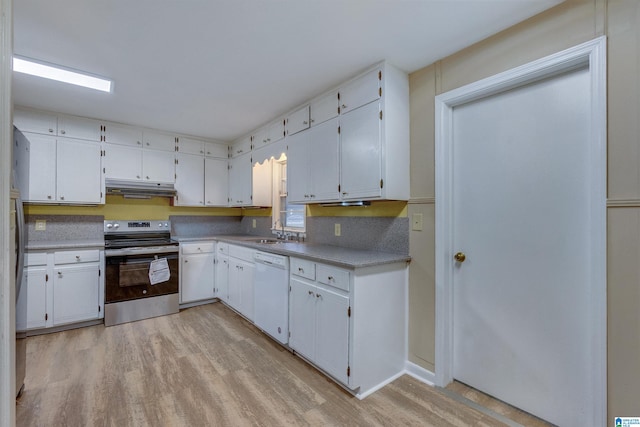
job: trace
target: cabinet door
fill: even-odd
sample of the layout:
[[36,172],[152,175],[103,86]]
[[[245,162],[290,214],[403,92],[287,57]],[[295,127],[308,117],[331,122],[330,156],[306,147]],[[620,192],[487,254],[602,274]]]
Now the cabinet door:
[[338,92],[333,92],[311,103],[310,108],[310,122],[311,126],[316,126],[328,120],[338,116]]
[[204,162],[205,162],[204,172],[205,176],[205,204],[208,206],[227,206],[228,204],[229,172],[227,159],[210,158],[206,157]]
[[26,305],[27,310],[26,327],[28,329],[46,328],[47,318],[47,270],[46,266],[39,266],[37,267],[27,267],[24,271],[22,289],[20,293],[18,304],[22,306]]
[[175,151],[176,142],[176,138],[174,135],[149,131],[143,131],[143,146],[150,149],[166,151]]
[[58,116],[58,135],[64,137],[89,140],[99,142],[100,140],[102,122],[95,120],[72,116]]
[[29,201],[46,201],[51,202],[56,200],[56,138],[51,136],[36,134],[25,134],[29,143],[29,148],[28,173],[20,173],[28,176],[28,193],[23,196],[24,200]]
[[380,197],[382,184],[381,167],[381,132],[380,105],[377,101],[362,107],[347,114],[340,116],[340,173],[341,195],[343,199],[356,199]]
[[267,130],[267,143],[272,143],[280,140],[284,138],[285,134],[285,119],[279,119],[268,125]]
[[108,143],[142,147],[142,131],[139,129],[131,126],[119,125],[108,123],[110,124],[103,125],[104,133],[104,141]]
[[310,285],[292,276],[290,280],[289,311],[289,346],[297,352],[314,361],[315,335],[316,300],[315,293],[315,286]]
[[333,200],[337,200],[341,197],[338,190],[339,180],[339,146],[338,119],[334,118],[319,125],[314,127],[308,131],[308,157],[309,155],[308,171],[309,177],[307,190],[311,201],[316,202]]
[[99,318],[99,264],[86,264],[84,265],[62,266],[54,267],[53,292],[53,326],[62,324]]
[[57,133],[57,115],[35,111],[14,109],[13,123],[21,132],[30,132],[55,136]]
[[254,317],[254,284],[255,264],[243,261],[237,261],[237,263],[240,267],[240,306],[239,311],[250,320],[253,321]]
[[183,206],[204,206],[204,160],[203,156],[177,153],[176,175],[175,188],[177,192],[176,205]]
[[142,172],[143,180],[153,182],[175,183],[175,151],[170,151],[142,150]]
[[184,137],[180,137],[178,140],[178,152],[185,154],[202,155],[204,154],[204,142],[200,140],[193,139]]
[[142,179],[142,150],[138,148],[109,144],[105,144],[105,156],[104,160],[105,164],[105,178],[131,180],[138,180]]
[[231,206],[248,206],[252,204],[251,200],[252,186],[252,166],[250,154],[246,154],[232,158],[230,162],[229,177],[229,194]]
[[341,115],[354,110],[361,106],[371,102],[380,98],[380,89],[381,75],[379,70],[373,70],[342,87],[339,92],[340,108]]
[[214,157],[219,158],[228,159],[229,153],[228,145],[222,143],[212,142],[205,142],[204,147],[205,155],[208,157]]
[[230,148],[231,157],[235,157],[240,156],[246,154],[250,152],[252,148],[252,144],[251,135],[244,138],[233,143],[233,144]]
[[226,256],[218,254],[217,262],[215,266],[215,277],[216,295],[222,302],[228,303],[229,295],[229,258]]
[[202,254],[195,254],[183,256],[180,273],[181,277],[180,288],[180,302],[185,303],[213,298],[214,294],[214,253],[204,253]]
[[253,149],[255,149],[259,148],[268,144],[268,129],[265,127],[255,131],[252,136],[252,143]]
[[58,138],[57,145],[57,200],[63,202],[86,203],[100,203],[102,192],[101,152],[101,145],[95,142]]
[[287,135],[293,135],[303,130],[308,129],[310,125],[309,110],[309,104],[291,114],[287,119]]
[[240,311],[241,299],[241,283],[240,285],[241,276],[240,269],[241,265],[239,260],[231,259],[230,257],[229,261],[228,280],[228,290],[227,301],[228,305],[237,310]]
[[309,202],[309,171],[310,167],[308,157],[308,145],[310,142],[310,131],[298,133],[287,138],[287,143],[288,147],[287,154],[287,200],[292,203],[302,203]]
[[315,361],[319,367],[343,383],[348,384],[348,372],[349,360],[348,356],[349,332],[349,318],[348,314],[349,304],[349,298],[324,288],[318,287],[316,291],[316,344]]

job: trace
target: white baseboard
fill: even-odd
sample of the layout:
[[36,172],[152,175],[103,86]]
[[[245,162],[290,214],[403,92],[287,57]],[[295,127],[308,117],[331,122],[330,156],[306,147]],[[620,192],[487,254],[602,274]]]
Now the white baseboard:
[[395,375],[382,382],[371,388],[361,393],[358,393],[354,395],[360,400],[363,399],[382,388],[388,384],[394,381],[399,378],[407,372],[403,371],[400,371],[402,372],[399,372]]
[[405,367],[405,373],[410,376],[420,381],[429,385],[434,386],[436,380],[435,373],[421,367],[413,362],[407,361]]

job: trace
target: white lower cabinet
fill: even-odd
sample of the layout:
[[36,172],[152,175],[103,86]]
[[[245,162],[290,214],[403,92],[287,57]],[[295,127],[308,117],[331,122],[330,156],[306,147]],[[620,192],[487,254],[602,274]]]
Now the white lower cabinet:
[[180,245],[181,262],[180,273],[180,303],[182,304],[195,302],[203,300],[211,299],[215,297],[215,242],[198,242],[196,243],[185,243]]
[[351,269],[347,269],[292,257],[290,261],[290,273],[289,344],[291,348],[334,379],[353,391],[361,399],[394,379],[403,372],[406,358],[406,323],[407,267],[405,262]]
[[104,318],[104,259],[104,251],[97,249],[73,250],[49,252],[31,252],[27,254],[25,263],[23,289],[20,293],[18,303],[27,309],[26,330],[47,328]]
[[229,295],[228,304],[249,319],[253,321],[254,315],[254,281],[255,263],[234,258],[230,258],[229,263]]
[[[310,280],[308,274],[300,275],[299,264],[298,260],[292,259],[291,263],[290,294],[290,346],[337,380],[345,384],[349,384],[349,327],[350,313],[349,294],[343,290],[324,285],[316,280]],[[325,267],[333,271],[334,267]],[[308,271],[307,267],[302,270]]]

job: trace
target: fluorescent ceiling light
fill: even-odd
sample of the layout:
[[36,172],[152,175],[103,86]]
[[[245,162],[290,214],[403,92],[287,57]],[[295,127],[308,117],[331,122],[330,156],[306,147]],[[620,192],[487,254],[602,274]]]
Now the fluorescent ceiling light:
[[47,64],[29,59],[14,56],[13,61],[13,70],[18,72],[45,78],[93,89],[106,92],[111,92],[113,82],[110,80],[75,71],[51,64]]

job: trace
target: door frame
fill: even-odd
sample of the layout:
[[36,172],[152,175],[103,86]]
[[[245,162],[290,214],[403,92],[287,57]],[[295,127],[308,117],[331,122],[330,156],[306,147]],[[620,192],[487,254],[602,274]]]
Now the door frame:
[[606,425],[607,397],[606,276],[606,99],[606,36],[598,38],[549,56],[436,96],[435,101],[435,191],[436,197],[435,228],[436,254],[435,258],[436,300],[435,384],[442,387],[453,381],[453,255],[455,249],[453,245],[453,111],[455,107],[487,97],[562,73],[587,66],[589,70],[591,90],[591,128],[589,146],[591,199],[590,203],[591,227],[590,240],[592,244],[590,250],[590,281],[587,285],[591,296],[590,319],[592,363],[591,368],[592,383],[590,408],[592,412],[585,417],[588,425]]

